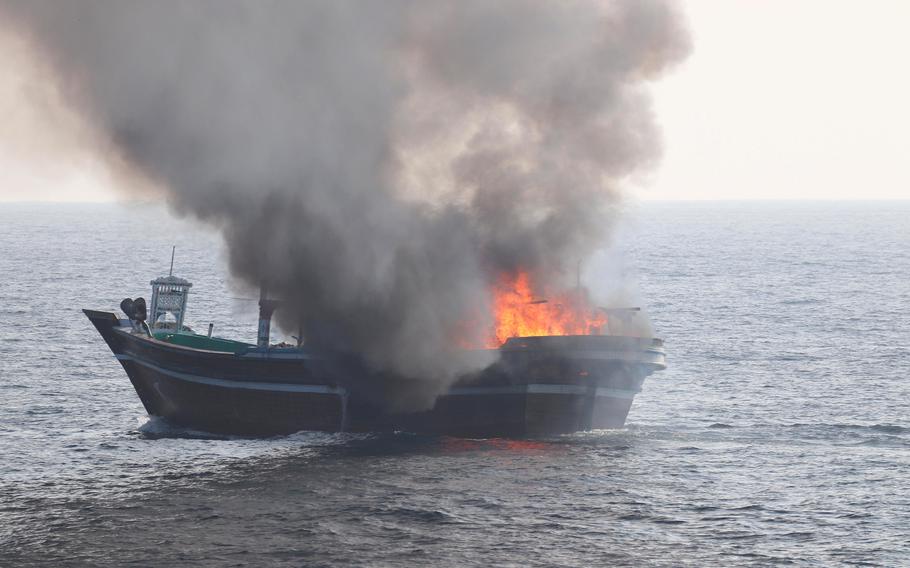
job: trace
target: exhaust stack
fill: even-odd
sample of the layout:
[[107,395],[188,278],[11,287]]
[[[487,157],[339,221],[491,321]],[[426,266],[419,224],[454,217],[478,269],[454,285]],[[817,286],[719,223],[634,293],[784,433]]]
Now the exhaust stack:
[[280,302],[268,299],[268,292],[266,287],[262,286],[260,292],[259,308],[260,307],[258,328],[257,343],[258,347],[267,349],[269,347],[270,333],[270,325],[272,314]]

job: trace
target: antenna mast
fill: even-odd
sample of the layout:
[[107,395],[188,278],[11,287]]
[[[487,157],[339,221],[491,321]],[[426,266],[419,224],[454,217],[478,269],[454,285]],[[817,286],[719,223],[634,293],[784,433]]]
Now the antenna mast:
[[175,250],[176,246],[174,244],[172,247],[172,253],[170,265],[169,276],[173,276],[173,268],[174,262]]

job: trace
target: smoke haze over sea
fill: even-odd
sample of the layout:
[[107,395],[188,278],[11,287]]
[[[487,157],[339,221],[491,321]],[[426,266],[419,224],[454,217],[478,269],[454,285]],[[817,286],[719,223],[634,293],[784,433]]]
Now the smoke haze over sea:
[[276,316],[286,330],[296,330],[301,321],[308,341],[359,353],[376,369],[428,380],[427,396],[402,401],[403,392],[390,397],[402,406],[425,406],[458,375],[470,370],[453,343],[483,345],[491,327],[490,289],[503,273],[529,272],[539,290],[574,285],[575,265],[606,245],[620,205],[619,181],[649,171],[660,155],[660,143],[650,106],[647,84],[687,56],[690,40],[674,2],[587,1],[343,2],[154,2],[83,0],[65,3],[0,1],[10,31],[28,39],[71,105],[95,127],[99,147],[164,192],[173,208],[216,227],[226,240],[231,273],[252,287],[263,285],[286,303]]

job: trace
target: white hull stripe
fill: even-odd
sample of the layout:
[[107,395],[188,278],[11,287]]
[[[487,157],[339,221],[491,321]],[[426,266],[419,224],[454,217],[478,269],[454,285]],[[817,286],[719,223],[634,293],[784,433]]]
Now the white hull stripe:
[[[464,387],[452,388],[447,394],[453,396],[488,395],[499,394],[553,394],[576,395],[588,395],[590,391],[589,387],[580,385],[544,384],[530,384],[526,385],[517,385],[498,387]],[[632,399],[638,393],[636,391],[599,387],[595,389],[595,396]]]
[[117,359],[123,361],[131,361],[171,377],[190,382],[226,388],[268,391],[346,395],[346,390],[340,387],[335,387],[327,385],[308,385],[281,383],[260,382],[256,381],[239,379],[233,380],[220,379],[189,374],[163,368],[143,360],[127,355],[116,355]]
[[607,397],[627,399],[632,400],[639,391],[624,390],[605,387],[598,387],[596,390],[596,397]]
[[[117,360],[131,361],[171,377],[190,382],[228,388],[282,392],[314,393],[342,395],[347,394],[345,388],[326,385],[306,385],[264,382],[238,379],[234,380],[220,379],[189,374],[162,368],[149,362],[126,355],[116,355]],[[457,396],[512,394],[542,394],[587,395],[591,392],[588,387],[579,385],[543,384],[529,384],[492,387],[459,387],[450,389],[446,395]],[[596,387],[594,396],[628,399],[633,399],[637,391],[600,387]]]

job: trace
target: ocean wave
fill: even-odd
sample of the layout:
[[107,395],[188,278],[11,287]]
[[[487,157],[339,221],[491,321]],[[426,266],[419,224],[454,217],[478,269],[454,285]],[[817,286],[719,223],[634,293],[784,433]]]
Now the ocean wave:
[[845,423],[793,423],[786,426],[790,428],[829,428],[839,430],[846,430],[869,431],[890,434],[902,434],[910,432],[910,427],[891,424],[875,424],[869,425],[865,424]]
[[151,440],[177,438],[178,439],[204,439],[219,440],[238,439],[236,437],[221,435],[194,429],[183,427],[169,422],[164,418],[152,416],[146,422],[138,427],[134,432],[143,438]]
[[174,424],[161,417],[151,416],[133,432],[141,438],[150,440],[167,439],[210,440],[259,442],[267,444],[277,442],[294,446],[305,446],[312,447],[337,445],[376,437],[376,434],[361,434],[338,432],[332,433],[313,431],[301,431],[285,435],[266,437],[257,437],[219,434],[197,429],[190,428]]

